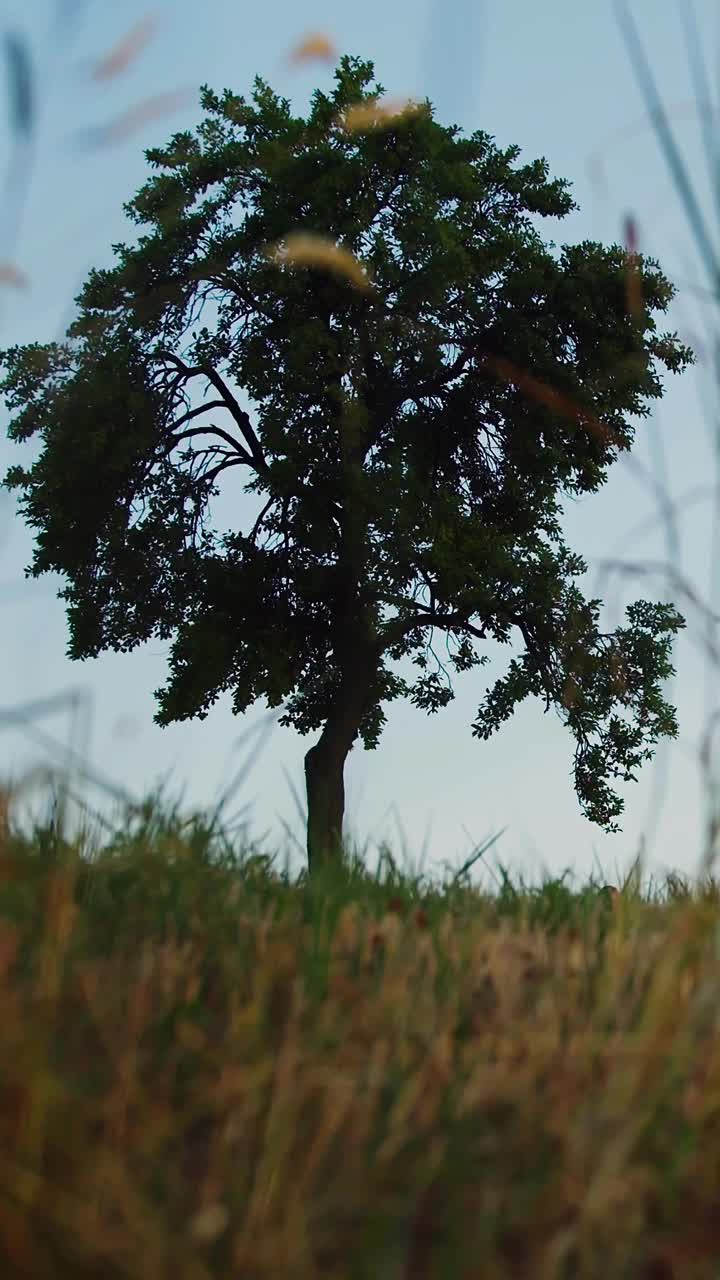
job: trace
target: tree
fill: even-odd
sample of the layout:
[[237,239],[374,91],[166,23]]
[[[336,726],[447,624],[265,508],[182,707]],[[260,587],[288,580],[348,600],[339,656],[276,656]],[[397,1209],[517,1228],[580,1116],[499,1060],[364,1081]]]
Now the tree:
[[[62,344],[16,346],[2,352],[5,400],[17,413],[7,431],[18,442],[40,431],[45,448],[33,468],[10,467],[4,485],[23,488],[22,512],[39,533],[29,577],[53,570],[65,574],[71,660],[173,636],[168,685],[156,691],[158,725],[204,716],[223,690],[233,690],[233,711],[240,714],[262,695],[302,734],[322,729],[306,756],[309,867],[337,853],[344,819],[343,764],[356,739],[375,749],[385,720],[382,704],[403,695],[432,714],[455,696],[432,671],[410,686],[384,666],[408,654],[423,672],[435,627],[454,638],[457,672],[485,663],[472,642],[520,633],[526,650],[486,695],[471,732],[486,740],[529,694],[558,709],[575,738],[575,786],[585,816],[612,832],[624,804],[607,783],[610,776],[628,779],[661,736],[677,736],[675,710],[660,696],[674,634],[686,623],[672,606],[638,601],[627,608],[628,625],[606,635],[597,628],[599,600],[586,601],[572,580],[587,567],[560,539],[557,495],[595,492],[635,434],[623,414],[649,415],[642,398],[662,396],[650,357],[676,372],[695,358],[673,335],[656,336],[651,310],[665,310],[675,291],[652,260],[635,259],[644,289],[639,311],[627,309],[627,255],[591,242],[563,249],[559,262],[546,250],[523,211],[561,217],[575,206],[560,179],[548,183],[545,159],[513,170],[519,146],[499,151],[484,131],[464,140],[434,121],[430,101],[387,112],[370,62],[342,57],[330,97],[317,91],[304,121],[258,77],[252,100],[200,88],[206,121],[145,154],[156,174],[124,209],[134,222],[152,226],[134,248],[114,244],[117,266],[91,272],[77,300],[79,313]],[[250,473],[244,490],[268,497],[250,533],[208,534],[203,514],[220,475],[237,466]],[[192,329],[192,341],[179,348],[210,297],[218,298],[217,324]],[[201,380],[214,397],[190,407],[188,388]],[[182,444],[202,435],[213,443],[170,459]],[[240,407],[233,384],[258,407],[252,416]]]

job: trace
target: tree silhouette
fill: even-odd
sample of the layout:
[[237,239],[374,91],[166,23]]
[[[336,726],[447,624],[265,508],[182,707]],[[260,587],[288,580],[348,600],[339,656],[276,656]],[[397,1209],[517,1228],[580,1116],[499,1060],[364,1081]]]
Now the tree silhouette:
[[[228,689],[237,715],[262,697],[302,734],[322,730],[306,757],[309,867],[338,854],[344,813],[343,765],[356,738],[375,749],[385,720],[382,704],[402,695],[432,713],[455,696],[434,671],[410,685],[387,670],[384,659],[408,656],[425,672],[434,627],[454,636],[456,672],[485,663],[472,643],[491,637],[505,644],[517,629],[526,649],[484,698],[471,732],[486,740],[531,693],[556,707],[576,739],[575,788],[587,818],[613,832],[624,804],[607,783],[610,776],[628,779],[661,736],[678,735],[674,709],[660,697],[673,637],[685,622],[672,606],[638,601],[627,608],[628,626],[603,635],[597,625],[599,600],[586,601],[572,580],[587,567],[560,539],[558,495],[595,492],[634,433],[623,414],[649,415],[642,398],[662,396],[650,357],[678,372],[695,358],[673,335],[656,336],[651,310],[665,310],[675,291],[652,259],[636,259],[644,296],[632,315],[626,303],[627,263],[624,249],[585,242],[552,258],[523,212],[562,217],[575,206],[562,180],[548,181],[545,160],[512,169],[519,147],[498,151],[484,131],[464,140],[434,121],[430,101],[387,111],[370,63],[344,56],[330,97],[316,90],[306,121],[256,77],[253,101],[201,87],[206,120],[145,157],[160,170],[124,208],[134,222],[152,226],[134,248],[114,244],[118,266],[90,272],[65,342],[9,348],[1,354],[12,440],[42,433],[45,449],[30,471],[11,466],[3,484],[23,488],[22,511],[38,532],[30,576],[53,570],[65,574],[71,660],[131,649],[154,636],[173,638],[168,685],[156,691],[158,725],[201,716]],[[244,490],[268,497],[250,533],[209,534],[202,514],[221,474],[237,466],[250,473]],[[218,324],[194,328],[209,297],[218,298]],[[202,381],[212,397],[191,407],[188,390]],[[257,407],[251,415],[240,407],[233,385]]]

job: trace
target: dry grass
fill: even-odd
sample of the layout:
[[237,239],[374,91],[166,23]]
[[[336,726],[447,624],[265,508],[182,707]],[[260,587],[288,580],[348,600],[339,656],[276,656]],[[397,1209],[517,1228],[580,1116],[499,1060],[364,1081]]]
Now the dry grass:
[[133,835],[129,820],[103,850],[65,842],[52,819],[27,838],[16,831],[8,814],[1,853],[0,900],[0,1251],[7,1275],[127,1277],[398,1277],[718,1276],[720,1171],[714,1139],[720,1112],[717,890],[711,882],[691,893],[675,882],[651,901],[631,889],[572,893],[559,881],[522,893],[508,883],[495,897],[461,885],[424,886],[391,872],[373,879],[348,854],[343,872],[313,883],[276,874],[260,858],[212,853],[209,839],[156,815]]

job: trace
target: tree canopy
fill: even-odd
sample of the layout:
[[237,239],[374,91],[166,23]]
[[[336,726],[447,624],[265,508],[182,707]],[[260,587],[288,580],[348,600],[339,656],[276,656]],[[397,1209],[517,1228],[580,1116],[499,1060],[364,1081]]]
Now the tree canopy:
[[[639,600],[626,608],[627,625],[608,635],[598,631],[599,600],[586,600],[573,580],[588,567],[561,540],[559,498],[598,491],[612,463],[635,439],[626,415],[648,416],[645,400],[663,395],[652,358],[677,373],[695,358],[672,334],[657,335],[652,310],[665,311],[675,291],[653,259],[635,258],[643,289],[639,310],[627,308],[627,253],[587,241],[551,256],[525,214],[563,217],[575,206],[564,180],[548,181],[545,159],[513,169],[520,147],[499,150],[483,130],[466,139],[435,121],[430,101],[386,111],[372,63],[344,56],[329,95],[315,91],[308,119],[297,118],[258,76],[251,100],[202,87],[203,123],[144,154],[156,173],[124,208],[134,223],[151,228],[134,247],[113,245],[117,266],[91,272],[77,300],[79,313],[62,342],[11,347],[1,353],[12,440],[42,435],[44,448],[33,468],[10,467],[4,486],[23,490],[20,508],[37,533],[31,577],[51,570],[65,575],[71,660],[173,637],[168,683],[156,691],[158,725],[202,716],[226,690],[238,715],[262,697],[302,734],[322,731],[306,757],[309,863],[337,853],[344,811],[343,765],[355,740],[375,749],[385,720],[383,705],[402,695],[432,714],[454,698],[436,670],[408,685],[385,664],[409,655],[424,673],[434,628],[453,638],[457,673],[487,662],[474,642],[521,638],[525,650],[486,694],[471,730],[487,740],[530,694],[555,707],[576,740],[574,783],[584,815],[611,832],[624,806],[608,780],[630,779],[661,736],[677,736],[675,710],[661,697],[673,636],[685,623],[673,606]],[[204,517],[220,476],[238,466],[246,473],[244,491],[267,499],[250,532],[208,533]],[[218,302],[213,330],[199,323],[207,300]],[[255,407],[251,415],[237,401],[240,388]],[[203,386],[205,398],[191,406],[189,390]]]

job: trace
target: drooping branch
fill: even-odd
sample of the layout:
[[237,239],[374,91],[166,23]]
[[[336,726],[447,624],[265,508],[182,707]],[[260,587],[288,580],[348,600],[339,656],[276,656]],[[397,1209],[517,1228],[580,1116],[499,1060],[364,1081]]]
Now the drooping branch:
[[[479,640],[486,640],[488,631],[487,623],[479,628],[471,624],[469,620],[473,611],[468,609],[441,614],[434,606],[429,608],[405,598],[385,595],[382,602],[413,610],[413,616],[392,619],[382,628],[382,650],[392,648],[408,634],[419,627],[429,625],[447,631],[461,630]],[[551,668],[551,658],[548,646],[543,644],[524,618],[516,612],[503,607],[496,611],[497,616],[517,627],[523,637],[527,651],[537,661],[539,653],[544,661],[549,676]],[[546,712],[549,708],[551,695],[546,685]]]
[[162,349],[157,353],[158,357],[171,360],[188,377],[203,373],[220,394],[221,402],[229,411],[236,422],[248,445],[251,456],[248,460],[258,472],[267,473],[269,469],[259,441],[254,431],[248,414],[242,410],[222,378],[212,366],[204,364],[189,368],[175,353]]
[[189,411],[174,422],[173,426],[178,427],[207,411],[214,408],[221,408],[226,406],[224,400],[215,400]]
[[239,458],[235,457],[233,458],[226,458],[223,462],[219,464],[212,470],[206,473],[203,478],[212,482],[221,472],[230,468],[241,464],[243,460]]
[[[212,424],[206,426],[190,429],[170,438],[168,442],[168,451],[184,440],[211,433],[218,436],[231,446],[233,453],[248,465],[254,467],[254,462],[250,455],[244,450],[243,446],[223,429]],[[203,406],[203,410],[210,408],[209,406]]]
[[169,360],[176,365],[182,378],[187,380],[204,372],[203,366],[189,366],[178,356],[175,353],[165,349],[161,349],[156,354],[157,358],[161,358]]
[[382,602],[413,609],[413,616],[409,617],[392,619],[384,625],[382,632],[382,649],[391,648],[402,640],[407,634],[421,626],[432,625],[447,631],[462,629],[480,640],[485,640],[487,633],[487,627],[478,628],[469,623],[470,611],[458,611],[448,614],[439,614],[435,608],[428,608],[415,602],[411,602],[404,598],[383,596]]

